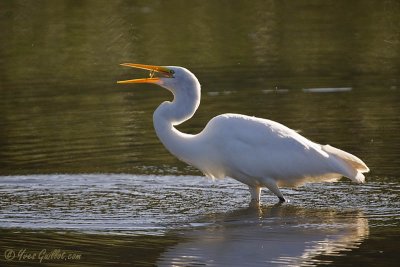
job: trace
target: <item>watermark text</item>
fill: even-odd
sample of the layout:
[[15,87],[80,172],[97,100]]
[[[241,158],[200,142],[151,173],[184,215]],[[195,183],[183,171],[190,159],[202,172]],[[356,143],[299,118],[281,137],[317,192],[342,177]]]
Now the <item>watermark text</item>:
[[16,249],[12,248],[13,249],[5,249],[3,256],[6,261],[29,262],[40,262],[38,263],[61,261],[78,261],[82,259],[82,254],[78,251],[67,250],[59,249],[49,249],[45,248],[38,250],[33,250],[25,248],[20,248]]

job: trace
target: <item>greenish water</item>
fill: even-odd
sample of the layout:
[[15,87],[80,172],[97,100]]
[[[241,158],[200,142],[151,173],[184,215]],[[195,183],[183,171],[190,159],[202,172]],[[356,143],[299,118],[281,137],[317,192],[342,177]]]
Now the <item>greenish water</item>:
[[[208,1],[0,1],[0,266],[106,266],[117,265],[138,266],[249,265],[258,266],[312,266],[329,264],[333,266],[397,266],[399,260],[400,170],[398,164],[400,153],[400,3],[396,1]],[[298,188],[284,188],[283,192],[292,202],[279,206],[270,192],[264,191],[261,209],[247,208],[249,195],[246,186],[229,179],[209,181],[197,170],[178,161],[165,150],[155,135],[152,124],[152,112],[162,101],[172,99],[167,91],[152,85],[116,85],[117,80],[148,76],[146,72],[122,68],[118,64],[124,62],[184,66],[196,74],[202,85],[202,103],[194,117],[179,127],[182,132],[198,133],[213,116],[228,112],[247,114],[279,121],[317,142],[333,145],[361,157],[371,169],[364,185],[355,185],[346,180],[333,184],[313,184]],[[65,260],[52,256],[42,260],[29,254],[39,253],[44,249],[50,253],[58,249],[75,258]]]

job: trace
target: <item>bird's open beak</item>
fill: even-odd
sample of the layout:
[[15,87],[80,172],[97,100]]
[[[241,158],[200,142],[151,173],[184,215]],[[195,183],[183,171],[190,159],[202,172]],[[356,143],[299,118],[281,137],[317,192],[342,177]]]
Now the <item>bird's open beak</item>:
[[148,65],[129,63],[122,63],[121,66],[123,66],[141,69],[148,70],[150,71],[150,77],[148,78],[135,79],[118,81],[116,82],[120,84],[131,83],[156,83],[161,80],[160,79],[159,77],[153,77],[156,72],[167,78],[172,78],[174,72],[171,70],[165,67],[161,66]]

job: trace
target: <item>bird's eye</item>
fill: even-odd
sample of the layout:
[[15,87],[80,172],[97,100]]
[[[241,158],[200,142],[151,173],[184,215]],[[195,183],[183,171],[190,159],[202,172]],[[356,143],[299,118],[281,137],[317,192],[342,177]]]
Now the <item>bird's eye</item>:
[[170,74],[174,74],[175,73],[174,70],[170,70]]

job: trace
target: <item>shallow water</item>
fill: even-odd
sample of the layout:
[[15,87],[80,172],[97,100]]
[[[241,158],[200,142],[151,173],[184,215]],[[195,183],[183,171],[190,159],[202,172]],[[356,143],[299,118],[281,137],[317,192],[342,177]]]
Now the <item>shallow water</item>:
[[[248,193],[246,187],[231,179],[219,180],[213,183],[203,177],[193,176],[168,176],[113,174],[93,174],[89,175],[39,175],[3,177],[0,183],[2,212],[0,216],[3,249],[35,251],[63,249],[82,256],[79,260],[70,260],[71,264],[107,265],[109,259],[121,263],[152,265],[155,261],[160,266],[188,266],[205,264],[211,266],[242,266],[248,262],[255,266],[276,265],[309,266],[322,263],[336,263],[337,256],[363,257],[363,262],[372,263],[380,253],[384,253],[388,264],[394,264],[397,260],[393,257],[399,244],[398,217],[400,211],[399,184],[374,181],[364,185],[354,185],[346,181],[333,184],[314,184],[296,189],[283,189],[284,194],[290,199],[290,203],[276,204],[276,197],[266,192],[261,199],[264,205],[258,208],[248,206]],[[381,232],[392,228],[390,237],[391,247],[383,248],[373,242],[381,238]],[[29,262],[19,259],[17,255],[10,264],[19,264]],[[53,259],[44,262],[53,264],[58,262]],[[104,247],[114,247],[111,251],[104,251]],[[376,255],[367,253],[378,250]]]
[[[0,155],[0,266],[103,266],[120,265],[147,266],[242,265],[303,266],[327,265],[338,266],[397,266],[399,260],[400,216],[400,170],[397,163],[400,156],[400,108],[399,104],[400,72],[400,4],[396,1],[298,1],[291,3],[280,1],[194,1],[188,6],[185,1],[2,1],[0,8]],[[317,142],[335,146],[361,157],[371,169],[365,184],[355,185],[345,179],[333,184],[311,184],[298,188],[282,188],[283,193],[291,202],[280,205],[276,204],[276,197],[264,189],[260,209],[248,207],[249,195],[247,187],[231,179],[210,181],[195,169],[180,162],[168,153],[158,141],[152,126],[152,113],[159,103],[172,98],[168,92],[151,85],[116,85],[117,80],[148,76],[146,72],[118,67],[121,62],[185,66],[194,72],[202,84],[202,103],[194,117],[177,128],[188,133],[198,133],[213,116],[228,112],[247,114],[279,121]],[[66,252],[69,259],[57,257]]]

